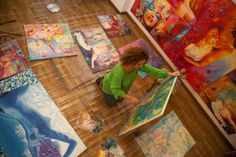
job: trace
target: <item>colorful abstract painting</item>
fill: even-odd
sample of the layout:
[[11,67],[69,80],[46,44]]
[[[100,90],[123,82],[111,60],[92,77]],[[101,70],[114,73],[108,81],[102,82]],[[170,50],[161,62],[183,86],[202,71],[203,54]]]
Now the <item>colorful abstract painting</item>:
[[135,0],[131,9],[131,13],[136,17],[146,30],[160,46],[178,69],[186,69],[187,80],[197,92],[207,85],[215,81],[236,68],[235,32],[236,23],[233,21],[236,17],[236,6],[232,0],[221,0],[223,1],[213,0],[186,1],[180,0]]
[[11,157],[23,157],[27,156],[40,157],[62,157],[77,156],[84,151],[86,147],[78,136],[69,124],[48,94],[40,83],[35,83],[35,84],[19,88],[5,94],[0,97],[0,145],[4,151],[4,155]]
[[102,131],[104,124],[104,120],[100,118],[93,114],[91,114],[84,112],[80,112],[78,118],[77,117],[76,127],[89,131],[95,133],[100,133]]
[[79,51],[76,45],[75,45],[69,29],[69,26],[66,24],[27,24],[29,25],[24,25],[25,32],[28,49],[30,60],[38,60],[51,58],[67,56],[77,55]]
[[200,90],[200,95],[207,105],[213,114],[225,131],[229,136],[233,135],[236,142],[236,87],[232,80],[229,77],[225,76],[210,85],[206,87],[201,91]]
[[0,94],[1,94],[12,91],[12,90],[25,86],[33,84],[38,82],[37,78],[33,71],[30,69],[29,69],[25,71],[17,74],[14,76],[12,76],[1,81],[0,82]]
[[155,124],[155,125],[140,136],[135,138],[136,141],[144,153],[146,157],[182,157],[192,148],[195,143],[194,139],[192,137],[188,131],[183,125],[182,123],[174,112],[175,111],[172,111],[159,122]]
[[[141,38],[139,39],[134,41],[118,49],[118,51],[121,55],[122,54],[128,49],[136,47],[140,47],[144,49],[145,49],[149,56],[149,58],[147,62],[147,64],[151,65],[157,68],[161,68],[163,66],[164,62],[161,58],[157,53],[157,52],[152,49],[146,42],[143,38]],[[141,74],[139,75],[143,76],[146,74]]]
[[120,133],[120,135],[121,135],[139,127],[156,118],[160,117],[164,112],[168,101],[177,79],[177,77],[169,77],[169,78],[163,81],[159,86],[152,90],[143,97],[141,98],[141,102],[131,113],[125,125],[122,129]]
[[25,70],[29,68],[25,59],[23,55],[23,53],[16,40],[13,40],[2,43],[0,43],[0,80],[4,79],[8,77],[16,74]]
[[109,39],[108,38],[102,28],[92,28],[90,29],[85,29],[78,31],[74,32],[73,35],[74,36],[83,55],[87,63],[90,65],[93,72],[96,72],[108,69],[112,67],[116,64],[117,64],[119,60],[119,56],[116,50]]
[[122,17],[122,16],[118,14],[113,16],[107,15],[103,15],[97,16],[100,22],[108,37],[114,37],[122,35],[131,34],[131,30],[130,29],[123,18]]
[[119,146],[114,138],[111,137],[107,139],[101,144],[102,149],[100,151],[99,149],[98,156],[99,157],[125,157],[125,153],[123,149]]

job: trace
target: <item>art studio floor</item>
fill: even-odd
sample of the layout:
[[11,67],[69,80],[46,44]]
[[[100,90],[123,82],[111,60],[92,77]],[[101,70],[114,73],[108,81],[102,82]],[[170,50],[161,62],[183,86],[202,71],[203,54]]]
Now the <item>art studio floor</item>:
[[[0,0],[0,23],[9,20],[16,20],[16,22],[3,25],[0,25],[0,30],[23,35],[16,38],[25,55],[29,64],[47,91],[71,125],[75,130],[87,147],[86,151],[79,156],[84,157],[94,157],[100,148],[100,144],[108,137],[114,137],[125,152],[128,157],[143,157],[144,155],[142,151],[134,139],[137,134],[140,134],[162,118],[157,119],[136,132],[127,135],[117,136],[127,115],[132,106],[128,105],[124,102],[112,108],[107,107],[103,100],[102,93],[94,80],[107,72],[105,71],[93,74],[90,68],[80,53],[78,56],[50,59],[37,61],[29,61],[23,25],[37,23],[68,23],[71,32],[79,29],[86,28],[100,27],[101,26],[97,18],[98,15],[116,15],[118,12],[109,0],[85,0],[79,5],[76,0],[57,0],[56,2],[61,6],[61,10],[57,13],[50,13],[45,6],[51,1],[23,0],[10,0],[6,1]],[[180,81],[179,81],[174,92],[169,101],[166,109],[164,115],[166,115],[173,110],[180,119],[195,141],[196,143],[190,151],[186,155],[186,157],[222,157],[224,153],[230,151],[232,148],[207,116],[200,106]],[[105,126],[102,132],[98,135],[83,130],[75,127],[77,118],[80,111],[93,113],[105,120]],[[140,30],[126,13],[121,15],[125,19],[132,30],[133,34],[112,38],[110,39],[115,47],[117,49],[137,39],[142,38],[151,44],[141,30]],[[144,94],[152,85],[152,79],[148,78],[143,80],[138,79],[135,83],[131,93],[137,96]],[[164,66],[169,69],[167,65]]]

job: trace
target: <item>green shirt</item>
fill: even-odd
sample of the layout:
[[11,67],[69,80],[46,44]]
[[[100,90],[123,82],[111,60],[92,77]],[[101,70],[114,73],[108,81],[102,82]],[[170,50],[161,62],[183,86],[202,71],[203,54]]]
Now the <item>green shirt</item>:
[[105,93],[109,95],[113,95],[115,99],[119,100],[120,99],[121,99],[123,95],[127,94],[132,84],[135,80],[137,78],[138,72],[138,71],[142,71],[147,73],[151,76],[155,78],[166,78],[168,75],[168,71],[165,69],[158,69],[149,65],[145,64],[143,65],[141,69],[135,69],[132,71],[128,73],[124,71],[121,64],[117,64],[111,71],[105,75],[103,81],[103,85],[102,89]]

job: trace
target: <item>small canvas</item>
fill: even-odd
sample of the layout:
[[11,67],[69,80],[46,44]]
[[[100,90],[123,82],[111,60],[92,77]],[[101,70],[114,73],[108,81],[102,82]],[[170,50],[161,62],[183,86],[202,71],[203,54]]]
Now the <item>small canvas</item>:
[[38,157],[60,157],[62,156],[67,157],[71,156],[75,157],[82,153],[86,148],[84,144],[57,107],[40,82],[32,85],[25,86],[4,94],[0,98],[0,145],[4,151],[5,155],[11,157],[23,157],[27,156]]
[[67,24],[63,24],[57,23],[59,24],[32,24],[24,25],[25,32],[28,49],[29,55],[30,60],[39,60],[58,57],[70,56],[77,55],[79,51],[77,47],[74,43],[73,39],[70,33],[69,27]]
[[130,29],[123,18],[122,17],[122,16],[118,14],[113,16],[107,15],[101,15],[97,16],[100,22],[108,37],[114,37],[122,35],[131,34],[131,30]]
[[12,40],[0,44],[0,80],[1,80],[14,75],[25,70],[29,68],[25,59],[23,55],[23,53],[16,40]]
[[38,82],[37,78],[33,71],[30,69],[29,69],[25,71],[17,74],[8,78],[4,79],[5,80],[0,81],[0,94],[1,94],[12,91],[12,90],[25,86],[36,83]]
[[[144,49],[145,49],[149,56],[149,58],[147,62],[147,64],[151,65],[157,68],[161,68],[163,66],[164,62],[161,58],[157,53],[157,52],[153,50],[143,38],[141,38],[139,39],[134,41],[118,49],[118,51],[121,55],[122,54],[128,49],[136,47],[140,47]],[[145,77],[148,74],[140,74],[140,71],[139,73],[140,75]],[[143,71],[142,73],[144,73]]]
[[146,157],[182,157],[192,148],[195,143],[194,139],[192,137],[188,131],[183,125],[182,123],[177,116],[174,111],[172,111],[159,122],[155,124],[155,125],[140,136],[136,138],[135,139],[138,144],[144,153]]
[[104,125],[104,121],[103,119],[98,117],[95,115],[83,112],[80,112],[77,120],[76,127],[89,131],[95,133],[100,133],[102,130]]
[[134,108],[129,117],[125,125],[120,132],[120,135],[127,133],[151,121],[161,116],[164,112],[168,101],[177,79],[177,77],[169,77],[164,81],[156,88],[152,90],[143,97],[141,99],[141,103],[135,108]]
[[74,32],[73,35],[86,61],[91,67],[91,68],[94,73],[97,72],[108,69],[112,67],[116,64],[117,64],[119,60],[119,56],[116,50],[109,39],[108,38],[102,28],[92,28],[90,29],[84,29]]

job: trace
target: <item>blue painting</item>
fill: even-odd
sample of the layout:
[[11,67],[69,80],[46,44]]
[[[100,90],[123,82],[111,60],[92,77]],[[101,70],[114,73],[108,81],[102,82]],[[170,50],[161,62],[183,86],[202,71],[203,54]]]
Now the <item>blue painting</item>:
[[173,111],[170,113],[159,122],[155,124],[155,125],[140,136],[136,138],[135,139],[138,144],[144,153],[146,157],[183,157],[186,153],[188,151],[192,148],[195,143],[194,139],[192,137],[188,131],[183,125],[182,123],[174,112]]
[[32,85],[22,87],[7,93],[1,95],[0,100],[0,142],[1,150],[4,155],[8,157],[62,157],[77,156],[84,151],[86,147],[78,136],[61,113],[53,101],[39,82]]

